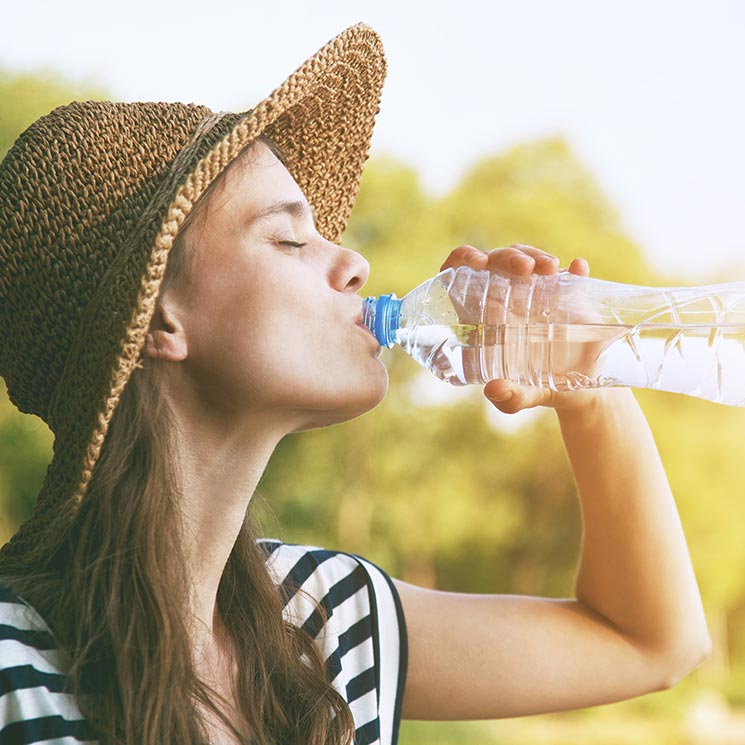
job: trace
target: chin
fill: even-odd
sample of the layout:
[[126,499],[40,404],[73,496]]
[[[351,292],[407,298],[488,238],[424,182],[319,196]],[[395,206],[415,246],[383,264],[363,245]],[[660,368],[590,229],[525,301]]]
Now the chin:
[[302,431],[324,427],[352,420],[374,409],[384,399],[388,389],[388,377],[386,372],[383,383],[378,386],[365,386],[365,390],[357,390],[354,395],[346,397],[344,401],[334,401],[308,412],[308,418],[298,426],[295,431]]

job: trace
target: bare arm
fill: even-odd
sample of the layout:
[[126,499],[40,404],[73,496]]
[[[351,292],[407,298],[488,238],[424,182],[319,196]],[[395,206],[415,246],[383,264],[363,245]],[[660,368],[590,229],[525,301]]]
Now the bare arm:
[[[554,406],[576,481],[583,517],[584,533],[574,599],[561,600],[493,595],[467,595],[426,590],[397,581],[409,629],[410,658],[403,716],[424,719],[495,718],[584,707],[623,699],[668,687],[702,661],[708,652],[709,642],[702,606],[677,510],[651,433],[631,391],[621,389],[568,394],[516,387],[504,381],[492,381],[484,391],[499,409],[509,413],[534,405]],[[487,261],[492,269],[514,258],[513,249],[484,258],[455,252],[448,265]],[[555,264],[528,249],[520,249],[530,257],[525,271],[555,271]],[[572,264],[577,273],[586,273],[584,264]]]

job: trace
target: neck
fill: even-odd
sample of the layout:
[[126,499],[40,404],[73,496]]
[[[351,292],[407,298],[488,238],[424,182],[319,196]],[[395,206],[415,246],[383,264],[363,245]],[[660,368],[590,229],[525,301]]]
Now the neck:
[[213,646],[219,642],[221,626],[216,607],[217,590],[227,562],[245,519],[249,503],[269,459],[280,438],[280,434],[270,435],[267,429],[254,426],[196,421],[180,414],[178,420],[179,476],[183,493],[182,497],[185,543],[185,555],[192,579],[191,609],[194,621],[195,645]]

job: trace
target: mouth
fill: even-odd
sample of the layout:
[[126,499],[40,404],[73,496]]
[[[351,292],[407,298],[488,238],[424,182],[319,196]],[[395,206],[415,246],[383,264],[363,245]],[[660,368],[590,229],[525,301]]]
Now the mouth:
[[370,329],[364,322],[361,318],[356,321],[355,325],[362,329],[369,336],[377,341],[373,333]]

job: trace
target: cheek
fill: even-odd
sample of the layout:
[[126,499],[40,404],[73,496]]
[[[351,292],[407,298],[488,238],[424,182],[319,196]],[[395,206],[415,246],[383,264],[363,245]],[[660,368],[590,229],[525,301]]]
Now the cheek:
[[252,398],[257,395],[266,395],[271,388],[281,388],[297,382],[299,371],[315,369],[325,343],[308,317],[309,310],[298,307],[296,296],[269,291],[265,286],[243,283],[232,288],[222,283],[199,296],[200,312],[193,328],[190,355],[195,373],[199,374],[201,387],[207,385],[217,391],[222,390],[227,397]]

